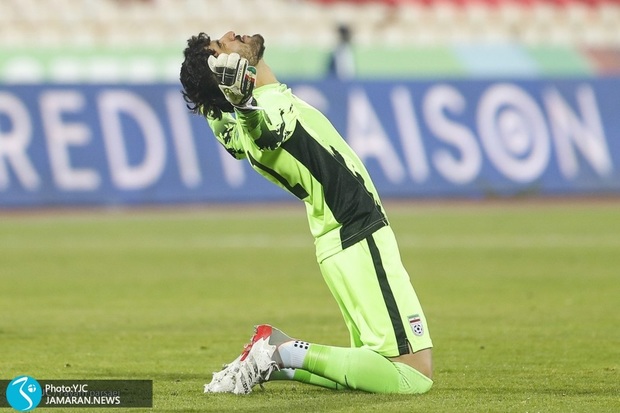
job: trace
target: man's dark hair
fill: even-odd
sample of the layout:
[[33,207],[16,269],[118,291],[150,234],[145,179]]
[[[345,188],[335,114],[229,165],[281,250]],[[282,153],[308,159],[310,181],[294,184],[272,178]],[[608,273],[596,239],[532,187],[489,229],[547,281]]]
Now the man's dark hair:
[[220,119],[223,112],[233,112],[234,108],[230,102],[228,102],[219,88],[215,75],[208,66],[208,60],[209,56],[214,55],[214,51],[208,48],[211,41],[209,36],[202,32],[197,36],[192,36],[187,42],[187,46],[184,52],[185,59],[181,65],[180,76],[180,80],[183,87],[182,95],[187,104],[188,109],[195,113],[201,113]]

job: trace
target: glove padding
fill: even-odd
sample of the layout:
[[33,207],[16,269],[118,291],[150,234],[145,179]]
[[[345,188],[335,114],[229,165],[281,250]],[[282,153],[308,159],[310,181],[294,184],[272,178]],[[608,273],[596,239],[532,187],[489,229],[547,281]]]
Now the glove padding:
[[252,105],[252,93],[256,79],[256,71],[255,67],[249,65],[247,59],[241,57],[236,53],[226,54],[221,52],[216,59],[214,55],[209,56],[208,61],[209,68],[215,73],[219,83],[219,87],[228,101],[234,106],[241,109],[255,109],[256,107]]

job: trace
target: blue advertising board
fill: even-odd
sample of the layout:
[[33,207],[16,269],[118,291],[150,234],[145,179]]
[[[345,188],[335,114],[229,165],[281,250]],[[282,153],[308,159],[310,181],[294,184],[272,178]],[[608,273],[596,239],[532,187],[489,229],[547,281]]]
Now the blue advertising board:
[[[580,79],[495,80],[373,81],[339,83],[335,81],[289,82],[295,94],[321,110],[333,123],[366,164],[383,198],[466,197],[508,196],[522,193],[546,195],[620,193],[620,79]],[[105,205],[290,200],[294,198],[253,172],[246,162],[233,160],[217,143],[205,121],[187,110],[177,84],[156,85],[30,85],[0,86],[0,207],[79,205]]]

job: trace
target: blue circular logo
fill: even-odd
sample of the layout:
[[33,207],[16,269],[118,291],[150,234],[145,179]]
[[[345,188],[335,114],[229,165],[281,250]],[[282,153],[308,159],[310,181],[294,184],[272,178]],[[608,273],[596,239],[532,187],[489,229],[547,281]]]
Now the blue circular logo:
[[40,402],[42,397],[42,390],[40,385],[34,378],[27,376],[21,376],[12,380],[7,387],[6,392],[7,400],[12,407],[17,410],[26,412],[36,408]]

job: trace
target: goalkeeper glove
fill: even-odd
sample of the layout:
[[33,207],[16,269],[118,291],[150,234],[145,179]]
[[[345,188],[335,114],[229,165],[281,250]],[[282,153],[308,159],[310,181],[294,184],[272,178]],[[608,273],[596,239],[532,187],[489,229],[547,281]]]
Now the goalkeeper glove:
[[219,83],[219,87],[228,101],[235,107],[241,109],[259,109],[252,105],[252,93],[256,79],[256,71],[255,67],[249,65],[247,59],[241,57],[236,53],[226,54],[221,52],[216,59],[214,55],[209,56],[208,61],[209,68],[214,72]]

